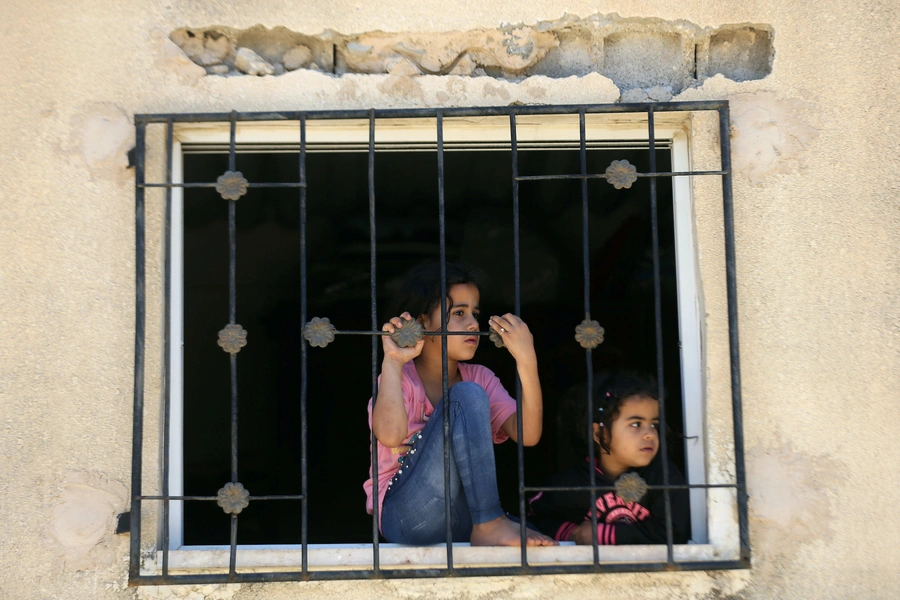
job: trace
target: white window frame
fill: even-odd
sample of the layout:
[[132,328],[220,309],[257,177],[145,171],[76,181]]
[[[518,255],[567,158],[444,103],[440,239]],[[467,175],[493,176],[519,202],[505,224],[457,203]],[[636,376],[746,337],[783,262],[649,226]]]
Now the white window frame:
[[[686,439],[686,479],[690,485],[707,483],[706,409],[701,340],[702,311],[691,179],[687,176],[673,177],[676,263],[684,429]],[[174,497],[183,495],[183,257],[183,187],[172,188],[170,328],[170,380],[169,494]],[[674,546],[675,561],[734,560],[739,556],[738,524],[733,502],[722,502],[734,494],[726,490],[727,497],[699,488],[690,489],[692,531],[690,544]],[[169,568],[175,572],[183,569],[228,568],[228,546],[185,546],[183,540],[183,501],[173,500],[169,504]],[[647,143],[646,116],[641,113],[586,114],[586,131],[588,144]],[[579,140],[578,115],[517,116],[517,142],[521,145],[575,142]],[[509,143],[509,117],[444,118],[443,131],[445,147],[477,142]],[[229,123],[176,123],[174,131],[172,183],[183,183],[183,144],[228,147]],[[685,172],[691,169],[690,112],[657,113],[655,129],[657,143],[670,143],[673,172]],[[307,148],[323,147],[332,142],[368,148],[369,124],[368,120],[307,120]],[[436,143],[435,118],[378,119],[376,126],[376,144]],[[238,122],[236,129],[236,145],[251,144],[272,147],[298,147],[299,137],[297,122]],[[372,544],[308,545],[310,567],[372,568]],[[237,567],[300,567],[300,545],[238,546]],[[412,547],[383,543],[379,545],[381,566],[446,566],[446,546]],[[454,543],[454,564],[460,567],[492,564],[518,566],[522,558],[518,548],[476,548]],[[566,543],[559,547],[528,549],[529,564],[577,563],[594,561],[591,546],[576,547]],[[666,546],[600,547],[600,562],[654,562],[666,560]]]

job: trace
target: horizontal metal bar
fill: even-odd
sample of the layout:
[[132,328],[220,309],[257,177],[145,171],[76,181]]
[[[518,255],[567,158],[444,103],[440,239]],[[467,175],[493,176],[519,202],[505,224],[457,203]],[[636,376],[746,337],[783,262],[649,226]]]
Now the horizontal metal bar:
[[[586,175],[574,174],[561,174],[559,175],[522,176],[514,178],[518,181],[557,180],[606,179],[606,174],[590,174]],[[694,171],[690,172],[635,173],[639,178],[690,176],[719,175],[728,175],[729,171]],[[215,188],[218,183],[144,183],[137,186],[143,188]],[[249,183],[247,188],[303,188],[307,187],[305,183],[261,183]]]
[[[138,185],[138,187],[149,188],[214,188],[219,184],[215,183],[146,183]],[[248,188],[306,188],[306,183],[248,183]]]
[[[445,332],[437,331],[423,331],[422,335],[439,336],[443,335],[478,336],[489,336],[491,332],[489,331],[449,331]],[[381,330],[376,331],[358,330],[336,330],[332,332],[336,335],[376,335],[383,336],[392,334]]]
[[303,572],[299,571],[225,574],[198,574],[161,576],[149,575],[140,575],[129,579],[129,585],[199,585],[223,583],[281,582],[331,580],[410,578],[464,577],[572,574],[693,571],[750,569],[750,560],[727,560],[723,561],[699,561],[667,563],[663,562],[643,563],[607,563],[580,565],[553,565],[501,567],[484,567],[444,569],[393,569],[336,571],[328,570]]
[[[300,143],[275,143],[236,142],[236,153],[299,153]],[[339,142],[322,141],[306,143],[307,152],[325,153],[348,152],[367,152],[369,147],[368,142]],[[489,142],[467,141],[445,142],[444,151],[510,151],[511,143],[499,140]],[[380,141],[375,144],[375,150],[380,153],[424,151],[436,151],[436,142],[400,142]],[[561,140],[539,140],[536,141],[517,142],[517,151],[543,150],[578,150],[577,142]],[[226,155],[230,153],[227,143],[202,142],[192,142],[182,144],[183,154],[205,154]],[[613,140],[587,140],[586,145],[588,150],[646,150],[648,144],[635,141],[624,143]],[[657,140],[657,149],[670,149],[671,140]]]
[[[168,500],[173,501],[177,500],[192,501],[214,501],[218,500],[218,496],[141,496],[136,499],[145,500]],[[306,495],[269,495],[267,496],[250,496],[247,500],[306,500]]]
[[[522,176],[516,177],[516,181],[549,180],[571,180],[594,179],[606,179],[606,174],[589,174],[585,175],[577,174],[562,174],[556,175]],[[691,171],[689,172],[668,172],[646,173],[635,173],[636,177],[645,178],[669,177],[684,176],[725,175],[730,173],[727,171]]]
[[[525,492],[556,491],[615,491],[615,486],[538,486],[526,486],[520,489]],[[701,489],[738,488],[739,484],[690,484],[648,485],[647,490],[678,489]],[[153,495],[144,495],[134,498],[138,500],[203,501],[216,501],[218,496],[175,496]],[[248,500],[306,500],[306,495],[267,495],[265,496],[250,496]],[[441,332],[435,332],[438,336]]]
[[[545,486],[541,487],[527,486],[520,489],[526,492],[553,491],[615,491],[617,487],[613,486]],[[740,484],[680,484],[658,485],[648,485],[646,489],[651,490],[695,489],[696,488],[704,489],[719,488],[739,488]]]
[[[258,121],[298,121],[302,115],[309,120],[369,119],[373,112],[376,119],[393,118],[426,118],[435,117],[439,109],[444,118],[488,116],[577,114],[581,110],[588,114],[627,113],[646,113],[648,103],[624,103],[619,104],[565,105],[544,105],[477,107],[461,107],[434,109],[391,109],[375,110],[365,109],[318,111],[297,111],[236,113],[236,120],[241,122]],[[138,114],[134,116],[135,123],[163,123],[169,120],[176,122],[222,122],[231,121],[232,113],[174,113]],[[654,112],[713,111],[727,105],[727,100],[714,100],[710,101],[658,103],[654,105]]]

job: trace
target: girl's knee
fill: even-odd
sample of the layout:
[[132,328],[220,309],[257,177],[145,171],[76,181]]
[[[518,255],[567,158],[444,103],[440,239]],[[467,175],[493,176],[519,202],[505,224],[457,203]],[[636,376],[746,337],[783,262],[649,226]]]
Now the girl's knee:
[[463,381],[458,383],[451,387],[449,391],[451,401],[458,402],[463,402],[469,404],[482,404],[489,405],[489,399],[485,390],[481,386],[476,383]]
[[467,412],[489,412],[490,408],[490,400],[485,390],[478,384],[471,382],[460,382],[451,387],[449,391],[451,406],[454,405],[460,410]]

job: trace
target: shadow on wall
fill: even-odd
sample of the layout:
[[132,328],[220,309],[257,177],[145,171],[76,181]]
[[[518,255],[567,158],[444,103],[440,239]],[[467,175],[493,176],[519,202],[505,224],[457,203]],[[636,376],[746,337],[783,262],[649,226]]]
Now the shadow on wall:
[[205,68],[208,75],[233,76],[270,76],[303,69],[332,73],[481,76],[509,79],[540,75],[557,78],[599,73],[611,79],[623,92],[623,102],[666,101],[686,88],[698,86],[707,78],[720,74],[735,81],[759,80],[770,74],[774,55],[772,27],[760,24],[729,24],[716,28],[703,28],[685,21],[668,21],[652,18],[624,18],[614,15],[596,15],[583,19],[569,15],[557,20],[528,25],[505,25],[500,28],[438,33],[399,32],[395,33],[378,32],[344,35],[329,30],[317,35],[297,33],[280,26],[270,29],[260,25],[241,30],[221,26],[177,29],[168,36],[193,62]]

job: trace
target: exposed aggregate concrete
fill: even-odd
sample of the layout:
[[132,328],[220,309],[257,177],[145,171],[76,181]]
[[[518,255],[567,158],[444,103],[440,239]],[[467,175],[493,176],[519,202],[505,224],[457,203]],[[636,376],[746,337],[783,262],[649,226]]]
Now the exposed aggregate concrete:
[[270,29],[260,25],[244,30],[221,26],[177,29],[168,36],[196,64],[203,67],[209,75],[276,75],[302,68],[339,74],[459,75],[513,80],[535,75],[560,78],[598,73],[610,78],[624,92],[635,91],[622,101],[665,101],[686,88],[700,85],[706,78],[719,74],[736,81],[759,80],[770,74],[774,55],[772,28],[768,25],[742,24],[703,28],[683,20],[641,19],[598,14],[584,19],[569,15],[554,21],[545,21],[532,25],[508,25],[493,29],[429,33],[378,31],[347,35],[329,31],[316,35],[296,33],[280,26]]

